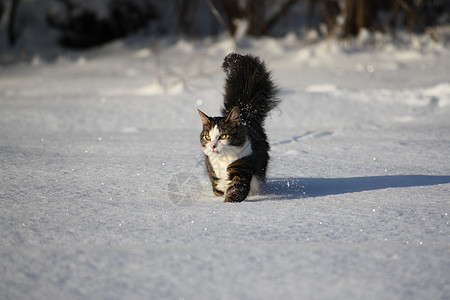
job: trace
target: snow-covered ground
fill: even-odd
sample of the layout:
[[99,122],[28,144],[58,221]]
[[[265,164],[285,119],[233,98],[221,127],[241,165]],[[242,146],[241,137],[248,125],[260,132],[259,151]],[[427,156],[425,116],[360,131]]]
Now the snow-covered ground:
[[223,57],[234,48],[228,39],[194,41],[130,39],[87,52],[70,52],[49,62],[37,55],[30,61],[0,67],[0,299],[450,299],[450,54],[449,45],[432,43],[414,36],[411,45],[365,41],[351,46],[328,41],[307,45],[293,36],[281,39],[245,40],[241,52],[259,55],[265,60],[281,90],[282,104],[266,122],[272,149],[268,181],[261,194],[238,204],[223,203],[212,194],[204,168],[199,141],[201,125],[196,108],[214,116],[220,110],[224,75],[220,69]]

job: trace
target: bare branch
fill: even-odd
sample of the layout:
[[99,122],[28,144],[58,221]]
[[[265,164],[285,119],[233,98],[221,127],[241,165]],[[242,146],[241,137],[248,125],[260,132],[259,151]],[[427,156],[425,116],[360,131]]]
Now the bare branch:
[[431,38],[434,42],[439,42],[440,38],[436,31],[431,28],[427,27],[426,25],[414,9],[407,3],[403,0],[396,0],[396,4],[400,6],[404,10],[411,15],[412,18],[421,26],[423,30],[429,34]]
[[300,1],[298,0],[288,0],[288,1],[284,3],[280,9],[267,21],[267,25],[266,26],[268,31],[285,15],[289,12],[292,6],[298,2]]
[[227,31],[230,36],[233,36],[231,29],[225,22],[215,6],[214,5],[211,0],[205,0],[205,1],[207,4],[212,13],[222,27]]

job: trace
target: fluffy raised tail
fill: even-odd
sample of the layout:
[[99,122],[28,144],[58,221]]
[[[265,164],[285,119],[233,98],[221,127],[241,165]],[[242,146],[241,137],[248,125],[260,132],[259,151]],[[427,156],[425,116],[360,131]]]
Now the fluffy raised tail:
[[222,111],[221,109],[222,116],[226,117],[234,107],[238,108],[240,112],[241,120],[248,124],[250,123],[257,124],[262,127],[269,112],[277,106],[279,102],[277,95],[278,90],[271,78],[270,72],[266,70],[265,64],[258,58],[251,55],[242,55],[233,53],[226,56],[222,65],[222,68],[226,74],[224,101]]

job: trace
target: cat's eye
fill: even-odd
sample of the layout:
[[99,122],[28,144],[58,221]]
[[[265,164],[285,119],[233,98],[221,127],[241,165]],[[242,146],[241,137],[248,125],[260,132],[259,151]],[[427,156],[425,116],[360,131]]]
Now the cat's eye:
[[208,135],[205,135],[203,136],[205,140],[210,141],[211,139],[212,138]]
[[221,140],[226,139],[230,136],[226,134],[222,134],[220,137]]

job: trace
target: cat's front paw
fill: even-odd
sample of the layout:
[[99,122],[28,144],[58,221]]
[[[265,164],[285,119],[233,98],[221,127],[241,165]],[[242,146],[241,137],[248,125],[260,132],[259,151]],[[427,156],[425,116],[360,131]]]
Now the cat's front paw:
[[231,202],[236,203],[241,202],[245,199],[237,199],[234,197],[227,197],[229,196],[225,197],[224,203],[225,202]]
[[238,193],[227,193],[227,196],[226,194],[224,202],[241,202],[246,199],[246,195]]
[[221,191],[214,188],[213,187],[213,191],[215,195],[215,196],[219,197],[223,197],[224,193]]

